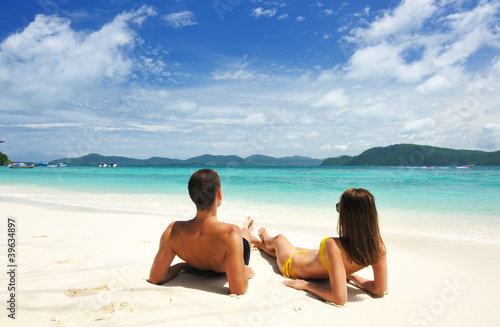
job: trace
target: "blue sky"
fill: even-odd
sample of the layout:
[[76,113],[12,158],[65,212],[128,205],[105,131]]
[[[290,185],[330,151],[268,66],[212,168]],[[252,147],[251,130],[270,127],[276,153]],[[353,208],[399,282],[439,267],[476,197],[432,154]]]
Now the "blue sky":
[[461,149],[500,150],[500,0],[318,1],[217,0],[213,1],[104,1],[42,0],[38,1],[3,1],[0,5],[0,138],[6,138],[0,150],[14,160],[47,160],[95,153],[143,158],[158,156],[183,159],[206,153],[246,157],[258,153],[277,157],[299,155],[321,158],[358,154],[371,147],[403,143],[413,143]]

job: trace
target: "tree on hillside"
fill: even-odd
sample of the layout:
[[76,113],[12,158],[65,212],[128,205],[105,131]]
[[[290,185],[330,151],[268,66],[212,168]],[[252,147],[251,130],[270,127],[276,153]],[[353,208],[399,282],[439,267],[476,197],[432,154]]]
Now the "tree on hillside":
[[8,159],[7,155],[6,155],[1,152],[0,153],[0,165],[5,165],[9,163],[10,163],[12,162]]

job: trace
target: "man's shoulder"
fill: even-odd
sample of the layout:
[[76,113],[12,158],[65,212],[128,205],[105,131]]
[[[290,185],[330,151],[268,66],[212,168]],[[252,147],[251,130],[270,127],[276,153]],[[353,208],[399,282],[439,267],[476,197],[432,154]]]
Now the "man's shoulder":
[[241,242],[241,237],[242,237],[240,228],[236,225],[222,222],[218,222],[218,223],[214,225],[212,230],[213,234],[217,237],[218,240],[229,245],[229,244],[233,244],[236,240],[240,240]]
[[222,222],[218,222],[216,225],[217,234],[218,233],[222,236],[228,237],[233,236],[235,233],[236,235],[241,234],[240,228],[237,226],[233,224]]
[[182,222],[176,221],[172,221],[164,231],[161,237],[161,241],[164,242],[168,241],[177,234],[178,234],[178,228],[180,227],[180,223]]

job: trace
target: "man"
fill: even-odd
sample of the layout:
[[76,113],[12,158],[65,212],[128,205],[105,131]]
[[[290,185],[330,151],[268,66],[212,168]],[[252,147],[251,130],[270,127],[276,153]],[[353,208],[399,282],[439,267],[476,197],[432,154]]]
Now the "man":
[[[172,222],[161,236],[159,250],[152,265],[148,282],[155,284],[162,284],[173,278],[181,271],[192,266],[200,270],[213,271],[221,273],[225,272],[228,280],[230,292],[239,295],[244,294],[248,287],[248,280],[256,274],[249,266],[251,235],[253,228],[253,221],[248,216],[244,222],[241,229],[236,225],[220,222],[217,218],[217,209],[220,205],[222,200],[222,192],[220,179],[217,173],[210,169],[201,169],[191,176],[188,186],[189,194],[196,206],[197,210],[196,216],[192,219],[187,221],[178,221]],[[172,266],[170,266],[176,255],[185,261]]]

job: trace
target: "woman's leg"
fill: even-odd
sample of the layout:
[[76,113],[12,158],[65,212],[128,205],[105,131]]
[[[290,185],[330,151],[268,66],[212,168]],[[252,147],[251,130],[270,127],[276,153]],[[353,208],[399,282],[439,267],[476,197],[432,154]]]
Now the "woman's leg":
[[264,251],[272,256],[277,258],[278,266],[281,272],[285,263],[297,250],[290,242],[286,237],[281,234],[279,234],[273,237],[268,234],[265,228],[261,228],[258,233],[258,234],[262,241],[260,244],[254,244],[260,249]]

